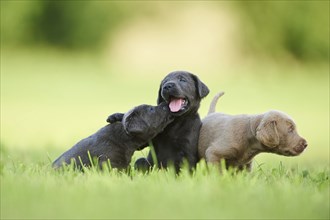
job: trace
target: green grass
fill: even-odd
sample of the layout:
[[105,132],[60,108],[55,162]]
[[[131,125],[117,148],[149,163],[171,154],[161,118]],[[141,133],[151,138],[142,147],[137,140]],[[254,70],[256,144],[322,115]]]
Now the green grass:
[[40,219],[57,218],[74,218],[83,219],[110,218],[150,219],[161,218],[191,218],[195,219],[208,218],[216,219],[221,218],[245,218],[254,219],[283,218],[310,219],[329,218],[329,169],[325,167],[316,169],[312,168],[286,167],[281,163],[271,167],[262,164],[251,173],[245,173],[233,174],[229,172],[219,175],[218,170],[213,167],[207,169],[203,160],[198,166],[197,171],[190,176],[185,169],[180,176],[175,176],[173,171],[154,171],[147,175],[133,171],[131,175],[111,171],[99,172],[95,170],[91,170],[84,173],[68,170],[64,172],[56,172],[50,168],[50,163],[32,163],[28,165],[23,162],[5,160],[1,176],[1,215],[2,219],[13,218],[17,219],[26,218]]
[[[284,110],[295,119],[300,134],[308,140],[309,147],[300,157],[285,157],[269,154],[258,155],[255,159],[253,172],[234,174],[229,172],[221,175],[211,166],[208,170],[202,161],[194,174],[190,175],[184,170],[180,176],[175,176],[172,171],[154,171],[147,175],[133,171],[131,175],[114,172],[100,172],[93,170],[83,173],[71,171],[55,172],[51,167],[51,162],[79,140],[91,134],[104,125],[108,114],[119,111],[124,112],[136,105],[144,103],[152,104],[156,102],[158,87],[161,80],[169,70],[159,69],[153,75],[145,70],[131,68],[131,72],[112,68],[111,63],[103,62],[101,58],[88,55],[67,54],[53,51],[28,51],[23,52],[3,50],[1,55],[1,157],[0,168],[1,188],[0,199],[0,219],[68,219],[115,218],[148,219],[162,218],[227,219],[231,218],[266,219],[270,218],[321,219],[329,219],[329,70],[327,65],[303,66],[280,66],[269,63],[248,64],[224,69],[216,66],[198,74],[211,90],[210,95],[203,100],[200,110],[201,116],[205,116],[210,102],[214,94],[222,90],[226,92],[219,102],[218,111],[234,114],[245,113],[259,113],[272,109]],[[134,154],[132,162],[137,158],[146,154],[146,150]],[[194,73],[194,63],[190,69]]]

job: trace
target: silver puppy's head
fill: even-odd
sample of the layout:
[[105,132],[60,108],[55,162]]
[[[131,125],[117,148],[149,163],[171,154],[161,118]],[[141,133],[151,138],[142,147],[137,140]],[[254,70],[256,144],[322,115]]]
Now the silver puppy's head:
[[280,155],[289,156],[296,156],[300,154],[304,151],[307,146],[307,141],[303,138],[297,133],[296,125],[291,117],[286,114],[282,112],[276,111],[268,111],[264,116],[256,130],[256,137],[265,147],[265,151],[275,153]]

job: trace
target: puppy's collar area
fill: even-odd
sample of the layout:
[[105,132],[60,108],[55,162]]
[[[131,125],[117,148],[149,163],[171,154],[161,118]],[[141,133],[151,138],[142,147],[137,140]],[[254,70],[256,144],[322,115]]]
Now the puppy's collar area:
[[260,123],[262,119],[263,115],[255,115],[251,117],[250,117],[249,121],[250,127],[250,131],[255,138],[256,136],[257,130]]

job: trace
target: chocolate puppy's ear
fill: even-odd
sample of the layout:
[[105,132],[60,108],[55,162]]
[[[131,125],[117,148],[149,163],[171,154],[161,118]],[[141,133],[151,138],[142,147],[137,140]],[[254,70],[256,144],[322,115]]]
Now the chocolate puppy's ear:
[[199,94],[200,98],[204,98],[205,97],[209,94],[209,90],[207,86],[201,81],[200,80],[196,75],[192,74],[192,78],[194,79],[196,86],[197,92],[198,90],[198,96]]
[[157,102],[158,105],[163,102],[165,102],[165,101],[161,94],[162,90],[162,86],[163,84],[162,82],[159,88]]
[[126,133],[130,135],[134,135],[144,133],[147,128],[148,128],[146,124],[138,114],[133,110],[130,111],[124,115],[122,123],[125,131],[126,131]]
[[109,123],[112,123],[110,124],[117,122],[121,122],[123,120],[124,114],[122,113],[113,113],[115,114],[111,114],[110,117],[109,115],[106,121]]

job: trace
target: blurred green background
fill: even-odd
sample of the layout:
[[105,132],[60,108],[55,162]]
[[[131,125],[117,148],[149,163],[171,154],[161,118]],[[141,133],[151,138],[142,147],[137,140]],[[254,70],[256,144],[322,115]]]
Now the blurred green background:
[[205,116],[212,97],[219,91],[227,92],[219,102],[217,110],[231,114],[250,113],[260,113],[273,109],[285,111],[295,119],[300,133],[310,142],[307,151],[297,158],[286,158],[273,155],[258,156],[257,162],[272,161],[284,161],[302,164],[329,164],[329,1],[191,1],[123,1],[1,1],[1,149],[14,153],[34,150],[40,153],[39,160],[47,160],[47,152],[52,160],[81,139],[91,134],[106,124],[105,120],[110,113],[126,111],[134,106],[144,103],[155,104],[159,85],[166,74],[175,70],[186,70],[198,75],[212,92],[203,100],[200,110],[201,117]]

